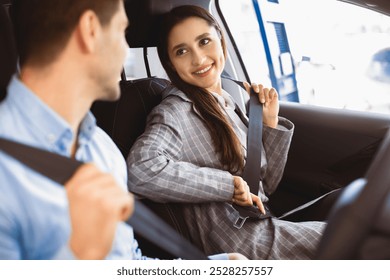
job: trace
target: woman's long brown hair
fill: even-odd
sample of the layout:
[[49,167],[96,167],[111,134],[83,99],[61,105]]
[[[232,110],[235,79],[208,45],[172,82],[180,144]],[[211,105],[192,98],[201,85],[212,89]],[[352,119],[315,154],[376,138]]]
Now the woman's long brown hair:
[[221,37],[221,41],[224,53],[226,58],[226,44],[221,30],[217,22],[208,11],[196,6],[187,5],[177,7],[173,9],[168,13],[163,16],[160,27],[158,47],[157,48],[159,57],[166,72],[172,83],[180,90],[185,93],[188,98],[192,101],[202,117],[207,127],[212,138],[213,143],[220,158],[221,163],[225,169],[234,174],[242,170],[244,165],[244,161],[243,157],[241,144],[232,127],[220,108],[215,98],[206,89],[198,87],[183,81],[173,68],[169,58],[168,49],[168,38],[173,27],[191,17],[196,17],[204,19],[209,25],[215,28]]

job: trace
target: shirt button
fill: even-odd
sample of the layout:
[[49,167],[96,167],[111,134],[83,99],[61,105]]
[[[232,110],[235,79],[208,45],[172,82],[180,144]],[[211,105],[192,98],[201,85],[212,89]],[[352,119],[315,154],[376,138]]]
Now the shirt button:
[[56,139],[55,140],[55,135],[53,134],[49,134],[47,137],[48,141],[52,144],[54,143]]

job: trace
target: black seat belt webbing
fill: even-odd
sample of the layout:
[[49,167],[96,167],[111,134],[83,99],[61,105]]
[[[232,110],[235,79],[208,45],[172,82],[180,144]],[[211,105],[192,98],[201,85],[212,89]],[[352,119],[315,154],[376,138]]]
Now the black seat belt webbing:
[[[262,106],[258,100],[257,94],[251,89],[249,105],[249,114],[248,135],[246,164],[243,173],[243,178],[248,184],[252,193],[257,194],[259,190],[259,184],[262,184],[262,180],[260,172],[261,164],[261,159],[262,141],[258,140],[262,138]],[[239,212],[239,216],[234,225],[237,228],[241,228],[245,222],[247,218],[265,219],[273,216],[266,204],[263,203],[267,213],[264,215],[260,213],[257,207],[245,207],[233,204],[233,207]],[[314,205],[318,202],[322,201],[332,194],[336,194],[341,189],[336,189],[291,210],[277,217],[279,219],[285,219],[287,220]],[[235,80],[225,74],[220,77],[233,81],[245,90],[246,90],[242,82]],[[254,120],[260,120],[258,121],[252,121]]]
[[0,149],[6,153],[24,164],[32,169],[60,184],[64,185],[75,172],[83,163],[60,155],[26,145],[2,138],[0,138]]
[[262,145],[262,131],[263,127],[262,120],[263,108],[259,101],[256,93],[251,89],[249,108],[249,122],[248,126],[247,149],[247,155],[245,167],[243,173],[243,177],[248,184],[250,188],[251,192],[257,195],[259,190],[259,182],[262,181],[260,169],[261,165]]
[[[262,141],[263,119],[263,109],[262,105],[259,101],[258,96],[251,87],[249,103],[249,119],[247,141],[247,153],[246,162],[242,177],[248,183],[251,193],[258,195],[259,189],[259,184],[262,184],[261,169]],[[247,218],[251,218],[264,219],[272,216],[265,204],[266,214],[262,214],[256,206],[251,206],[245,207],[234,204],[232,205],[239,213],[239,217],[234,224],[235,227],[239,229],[243,226]],[[233,81],[245,90],[246,90],[242,82],[233,79],[225,74],[220,77]]]
[[[144,205],[136,199],[134,213],[126,222],[133,227],[136,232],[153,243],[175,256],[184,259],[203,260],[207,258],[201,251],[185,239]],[[47,151],[2,138],[0,136],[0,149],[6,153],[32,169],[45,176],[62,185],[66,183],[71,178],[75,172],[83,163],[79,161],[72,159]]]
[[[259,190],[259,183],[262,179],[260,169],[261,165],[262,145],[262,132],[263,126],[262,122],[263,118],[263,110],[262,105],[259,101],[257,95],[251,87],[249,106],[249,122],[248,126],[247,147],[247,155],[245,167],[243,173],[243,177],[247,183],[252,193],[257,194]],[[229,79],[237,84],[245,90],[246,90],[242,82],[233,79],[228,76],[223,75],[222,78]]]

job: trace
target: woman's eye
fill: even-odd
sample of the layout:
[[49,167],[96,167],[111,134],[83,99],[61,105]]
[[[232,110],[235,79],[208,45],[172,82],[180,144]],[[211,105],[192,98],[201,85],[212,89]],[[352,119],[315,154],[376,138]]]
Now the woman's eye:
[[200,40],[200,45],[207,45],[210,41],[210,39],[209,38],[205,38]]
[[184,49],[179,49],[176,51],[176,55],[179,56],[180,56],[186,53],[186,50]]

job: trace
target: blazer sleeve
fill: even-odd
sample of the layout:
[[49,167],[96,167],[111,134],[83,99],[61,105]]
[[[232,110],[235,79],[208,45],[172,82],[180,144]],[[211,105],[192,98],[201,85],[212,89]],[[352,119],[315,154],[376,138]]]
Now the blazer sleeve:
[[294,128],[294,124],[290,121],[282,117],[279,117],[279,122],[278,127],[274,129],[266,126],[264,126],[263,133],[263,145],[264,149],[263,158],[265,154],[266,163],[262,163],[261,173],[262,171],[263,183],[264,191],[268,194],[273,193],[276,189],[283,175],[284,169],[287,161],[288,153],[290,146],[293,134]]
[[195,203],[225,201],[231,201],[234,191],[233,177],[229,172],[213,168],[197,166],[189,162],[181,161],[183,143],[179,114],[173,115],[167,106],[163,107],[159,106],[154,109],[148,117],[147,125],[144,133],[137,140],[131,150],[127,159],[128,173],[128,186],[130,191],[142,196],[158,202],[184,202]]

